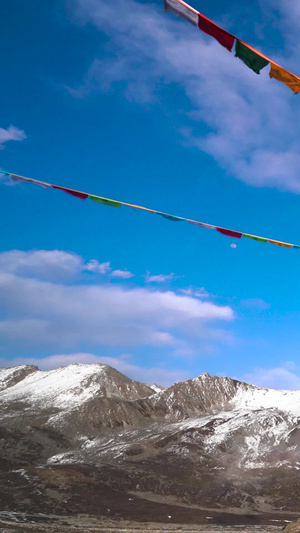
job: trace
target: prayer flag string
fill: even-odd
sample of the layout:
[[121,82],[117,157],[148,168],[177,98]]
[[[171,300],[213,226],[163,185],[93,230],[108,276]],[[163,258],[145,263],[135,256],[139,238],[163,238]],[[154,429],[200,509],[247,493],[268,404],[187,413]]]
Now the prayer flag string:
[[239,239],[243,237],[264,243],[270,243],[282,247],[300,249],[300,246],[293,244],[255,235],[250,234],[222,227],[217,226],[175,215],[158,211],[154,209],[149,208],[139,205],[129,203],[100,196],[50,183],[2,171],[0,173],[11,178],[13,181],[18,182],[32,183],[47,189],[54,188],[52,189],[60,190],[74,197],[84,200],[88,198],[94,202],[106,205],[108,206],[120,208],[122,206],[126,206],[160,215],[166,219],[172,221],[184,221],[203,228],[211,230],[215,230],[223,235],[233,238]]
[[260,52],[248,44],[239,39],[216,24],[208,18],[196,10],[191,6],[182,0],[164,0],[164,10],[189,22],[207,34],[213,37],[231,53],[235,40],[235,56],[242,60],[248,67],[252,69],[255,73],[260,74],[261,69],[270,64],[270,70],[269,74],[270,78],[274,78],[288,86],[297,95],[300,90],[300,78],[282,67]]

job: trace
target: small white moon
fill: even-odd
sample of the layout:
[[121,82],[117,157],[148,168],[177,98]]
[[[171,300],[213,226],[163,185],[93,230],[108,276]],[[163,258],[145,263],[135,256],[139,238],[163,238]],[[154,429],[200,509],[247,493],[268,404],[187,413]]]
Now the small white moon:
[[232,243],[230,246],[230,247],[234,249],[237,248],[237,245]]

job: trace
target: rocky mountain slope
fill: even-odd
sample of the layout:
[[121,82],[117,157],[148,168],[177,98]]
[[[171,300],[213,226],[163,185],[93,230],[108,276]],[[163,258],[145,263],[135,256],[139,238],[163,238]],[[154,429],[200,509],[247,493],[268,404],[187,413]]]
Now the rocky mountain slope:
[[38,515],[81,513],[115,519],[163,521],[259,523],[263,520],[294,519],[300,506],[300,391],[284,391],[263,389],[230,379],[203,374],[193,380],[177,383],[165,389],[140,383],[130,379],[107,365],[87,365],[77,364],[46,372],[32,366],[0,369],[0,462],[1,468],[0,499],[5,502],[1,513],[34,513]]

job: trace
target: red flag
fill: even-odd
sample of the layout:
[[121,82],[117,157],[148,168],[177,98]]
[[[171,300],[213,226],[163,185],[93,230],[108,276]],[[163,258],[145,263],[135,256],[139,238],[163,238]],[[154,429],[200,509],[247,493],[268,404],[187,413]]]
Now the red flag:
[[219,43],[230,51],[231,51],[234,43],[234,36],[221,28],[206,17],[199,13],[198,24],[199,29],[211,36],[215,38]]
[[237,238],[241,238],[243,234],[239,232],[231,230],[229,230],[225,228],[217,227],[217,231],[224,235],[228,236],[229,237]]
[[83,200],[87,199],[89,195],[85,193],[74,190],[59,186],[55,185],[52,185],[53,188],[62,190],[68,194],[79,198]]

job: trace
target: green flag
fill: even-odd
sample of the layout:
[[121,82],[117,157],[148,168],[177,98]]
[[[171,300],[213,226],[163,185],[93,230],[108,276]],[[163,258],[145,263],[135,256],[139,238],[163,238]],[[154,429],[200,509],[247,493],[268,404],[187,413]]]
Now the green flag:
[[265,59],[251,50],[251,49],[241,43],[240,41],[236,40],[235,52],[235,56],[241,59],[248,67],[252,69],[255,73],[260,74],[260,70],[266,66],[270,62]]
[[266,243],[268,242],[268,239],[266,238],[253,235],[244,233],[243,232],[242,236],[247,238],[261,242]]
[[122,206],[122,203],[112,200],[97,196],[91,195],[89,195],[89,197],[92,201],[106,205],[119,208]]

